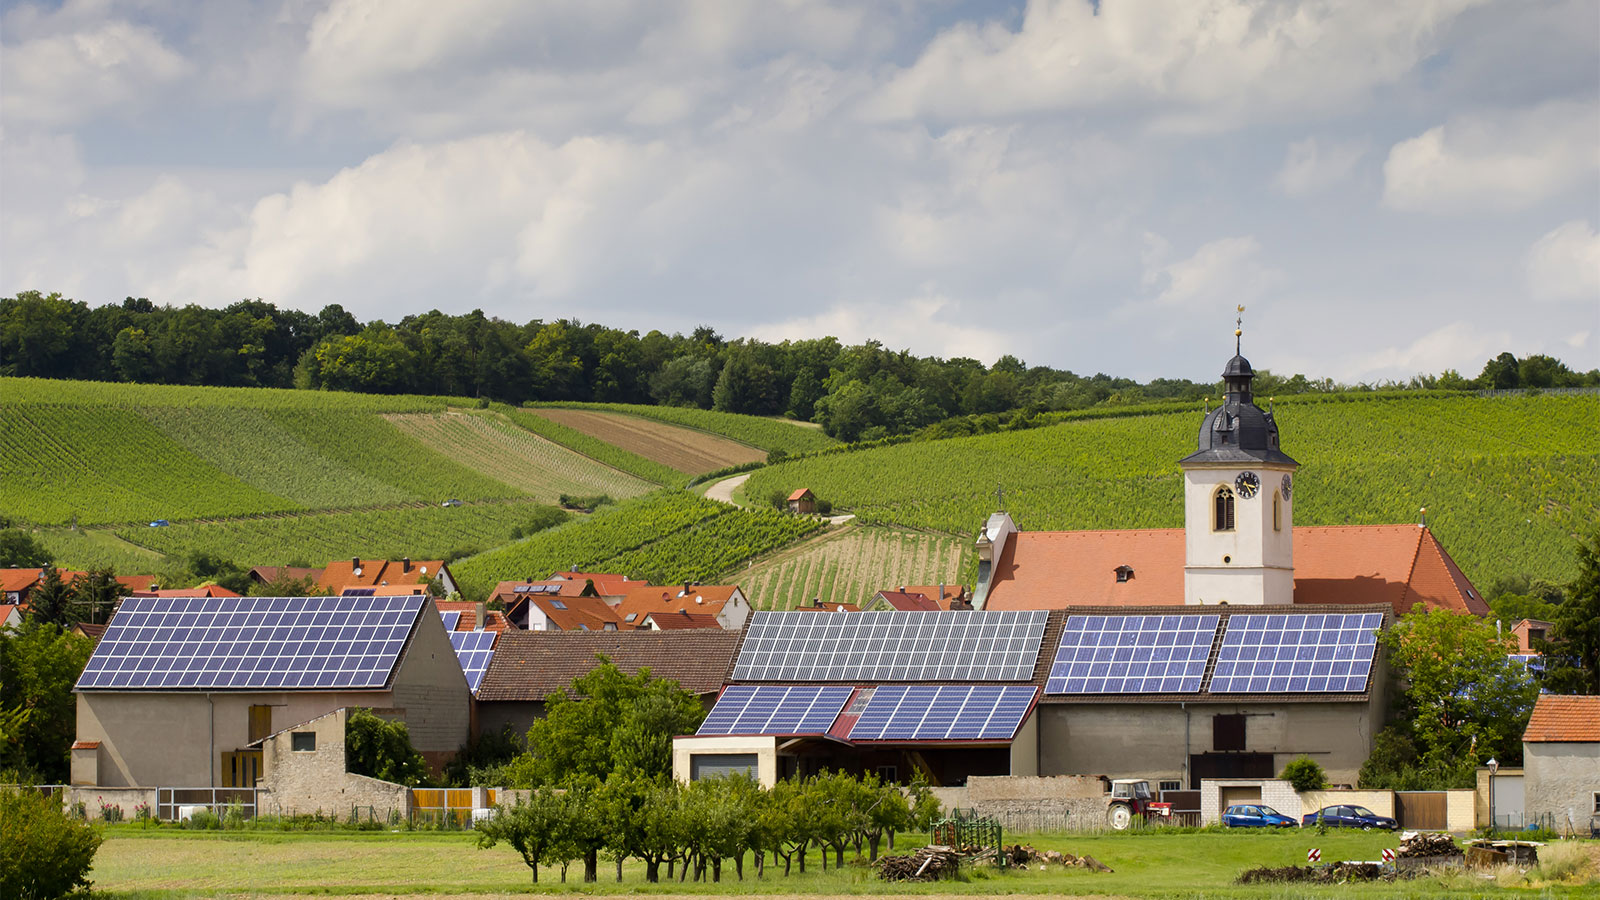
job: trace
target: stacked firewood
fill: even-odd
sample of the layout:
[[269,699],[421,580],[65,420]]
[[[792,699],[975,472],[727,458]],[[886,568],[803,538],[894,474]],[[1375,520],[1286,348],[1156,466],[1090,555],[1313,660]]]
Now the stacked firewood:
[[887,855],[878,859],[879,877],[887,881],[931,881],[941,878],[954,876],[959,868],[960,857],[951,847],[937,845],[929,845],[909,855]]
[[1402,839],[1401,846],[1396,855],[1401,858],[1414,858],[1461,855],[1462,851],[1456,844],[1453,837],[1447,833],[1417,832],[1409,834]]

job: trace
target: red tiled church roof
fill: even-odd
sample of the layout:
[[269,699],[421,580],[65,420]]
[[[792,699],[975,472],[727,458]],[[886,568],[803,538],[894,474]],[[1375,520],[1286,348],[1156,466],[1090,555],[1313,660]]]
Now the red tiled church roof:
[[1522,738],[1523,742],[1600,742],[1600,696],[1572,696],[1541,694],[1537,700]]
[[[1184,529],[1147,529],[1143,530],[1066,532],[1019,532],[1010,536],[995,569],[986,609],[1054,609],[1083,606],[1184,605]],[[1299,526],[1294,530],[1295,605],[1362,605],[1387,602],[1399,616],[1409,612],[1413,604],[1487,616],[1488,606],[1428,528],[1415,525],[1378,525],[1374,526]],[[1118,566],[1131,566],[1133,576],[1120,583],[1115,576]]]

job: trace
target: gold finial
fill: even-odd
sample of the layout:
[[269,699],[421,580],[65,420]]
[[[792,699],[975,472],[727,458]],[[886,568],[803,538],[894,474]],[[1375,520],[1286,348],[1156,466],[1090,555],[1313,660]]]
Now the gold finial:
[[1242,334],[1242,314],[1245,309],[1245,305],[1237,305],[1236,326],[1235,334],[1236,340],[1236,355],[1240,355],[1240,341]]

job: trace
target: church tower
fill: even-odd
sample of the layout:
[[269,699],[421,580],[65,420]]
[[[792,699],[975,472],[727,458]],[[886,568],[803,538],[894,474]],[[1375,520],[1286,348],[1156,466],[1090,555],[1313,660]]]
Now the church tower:
[[1280,450],[1278,429],[1271,411],[1263,411],[1255,404],[1252,391],[1253,368],[1238,350],[1243,328],[1236,327],[1236,355],[1226,363],[1222,376],[1227,390],[1222,405],[1206,414],[1199,431],[1197,451],[1179,461],[1185,477],[1185,603],[1189,605],[1290,605],[1293,601],[1292,475],[1299,464]]

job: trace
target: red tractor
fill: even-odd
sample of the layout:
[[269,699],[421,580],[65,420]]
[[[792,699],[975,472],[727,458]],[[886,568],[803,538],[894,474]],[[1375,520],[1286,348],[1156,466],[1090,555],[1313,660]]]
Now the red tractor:
[[1107,811],[1107,824],[1115,830],[1125,830],[1136,817],[1148,820],[1171,820],[1172,803],[1153,801],[1148,782],[1143,779],[1118,779],[1112,781],[1112,791]]

